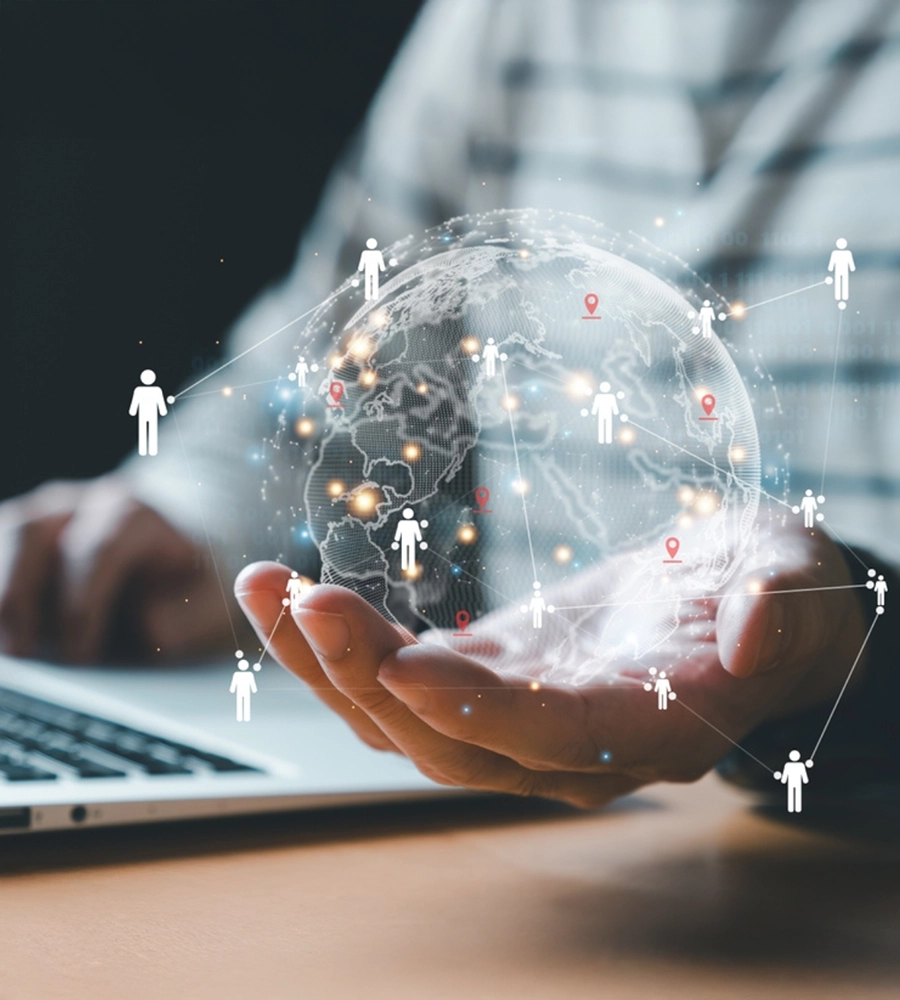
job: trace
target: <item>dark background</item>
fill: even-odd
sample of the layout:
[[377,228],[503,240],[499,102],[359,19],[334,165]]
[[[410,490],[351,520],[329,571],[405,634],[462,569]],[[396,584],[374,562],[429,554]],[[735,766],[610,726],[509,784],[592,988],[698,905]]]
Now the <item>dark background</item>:
[[167,394],[216,357],[228,326],[260,289],[286,271],[333,162],[347,143],[420,5],[420,0],[383,0],[375,8],[366,0],[0,0],[0,415],[2,450],[0,497],[16,494],[50,477],[86,477],[107,470],[134,446],[134,428],[126,410],[141,369],[152,366]]

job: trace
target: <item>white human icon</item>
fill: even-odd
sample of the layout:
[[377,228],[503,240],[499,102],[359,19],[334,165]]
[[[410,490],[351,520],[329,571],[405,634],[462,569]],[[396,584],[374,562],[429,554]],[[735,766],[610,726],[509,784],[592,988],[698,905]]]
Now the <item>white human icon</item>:
[[357,270],[364,271],[365,291],[365,297],[367,301],[377,299],[379,294],[379,272],[384,272],[386,269],[382,253],[377,248],[377,239],[369,238],[366,242],[367,249],[362,251]]
[[653,667],[648,671],[655,680],[653,681],[645,682],[643,686],[646,691],[654,691],[658,696],[657,702],[658,710],[667,710],[668,706],[668,701],[677,699],[676,693],[672,690],[671,683],[665,671],[657,671],[657,668]]
[[594,399],[590,414],[598,416],[598,443],[603,444],[612,444],[613,416],[620,414],[615,394],[611,392],[611,387],[609,382],[604,381],[600,383],[599,390]]
[[493,338],[488,338],[482,354],[484,364],[487,377],[494,377],[496,373],[496,362],[500,356],[500,351]]
[[240,659],[238,663],[238,669],[234,672],[230,688],[230,693],[236,693],[236,718],[238,722],[250,722],[250,712],[251,694],[258,692],[254,676],[249,671],[249,662],[245,659]]
[[304,356],[300,355],[295,368],[295,375],[298,387],[307,387],[307,382],[306,377],[310,370],[310,366],[306,362]]
[[814,528],[816,520],[822,520],[823,515],[817,513],[819,505],[824,502],[824,496],[814,496],[812,489],[807,489],[799,505],[793,508],[794,513],[802,512],[804,516],[804,526],[807,528]]
[[292,571],[285,588],[289,596],[290,604],[290,610],[292,613],[299,610],[300,601],[303,595],[308,588],[305,582],[296,571]]
[[414,511],[408,507],[402,511],[402,518],[398,524],[395,533],[394,540],[391,547],[395,550],[400,549],[401,555],[401,570],[415,572],[416,566],[415,556],[417,542],[422,550],[428,549],[427,542],[423,541],[421,530],[428,526],[427,520],[418,521],[414,519]]
[[792,750],[789,754],[789,761],[784,765],[782,771],[774,771],[774,778],[787,786],[787,806],[788,812],[802,812],[802,785],[808,783],[808,768],[812,767],[812,761],[808,760],[805,764],[800,760],[801,756],[800,751]]
[[876,606],[882,609],[885,605],[885,596],[888,590],[888,586],[884,576],[880,573],[874,585],[874,590],[876,597]]
[[715,311],[711,304],[710,300],[704,300],[703,305],[700,309],[698,315],[702,336],[707,339],[711,338],[713,331],[712,324],[715,317]]
[[848,248],[847,240],[839,237],[836,241],[836,249],[832,251],[828,266],[828,272],[834,272],[834,297],[840,309],[845,309],[849,294],[849,273],[856,270],[852,253]]
[[534,593],[528,604],[523,604],[520,609],[522,613],[526,613],[530,611],[532,615],[532,627],[535,629],[541,629],[543,624],[543,614],[547,607],[546,603],[541,594],[540,583],[536,580],[533,584]]
[[156,378],[155,372],[146,368],[140,375],[141,385],[135,388],[129,410],[129,415],[138,417],[138,453],[142,456],[155,456],[158,452],[158,417],[167,413],[166,402],[161,388],[155,384]]

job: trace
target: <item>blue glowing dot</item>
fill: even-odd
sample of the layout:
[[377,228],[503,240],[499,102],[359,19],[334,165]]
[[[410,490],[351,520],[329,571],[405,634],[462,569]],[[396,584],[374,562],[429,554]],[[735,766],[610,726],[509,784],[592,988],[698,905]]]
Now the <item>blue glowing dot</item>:
[[443,234],[440,238],[442,242],[447,243],[451,241],[453,237],[451,233],[448,232]]
[[462,572],[462,568],[456,564],[451,565],[451,573],[455,576],[459,576]]
[[470,715],[472,711],[472,705],[465,704],[461,707],[461,711],[463,715]]
[[613,758],[612,752],[608,750],[605,750],[600,753],[600,760],[604,763],[610,763]]

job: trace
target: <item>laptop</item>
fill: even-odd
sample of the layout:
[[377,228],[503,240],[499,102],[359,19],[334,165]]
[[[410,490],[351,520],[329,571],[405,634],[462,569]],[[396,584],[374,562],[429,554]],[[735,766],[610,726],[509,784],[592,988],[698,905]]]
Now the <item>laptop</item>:
[[269,812],[453,794],[452,790],[427,780],[402,756],[370,750],[297,679],[272,663],[256,675],[249,720],[238,722],[235,696],[230,690],[235,663],[143,668],[90,668],[54,666],[0,656],[0,835]]

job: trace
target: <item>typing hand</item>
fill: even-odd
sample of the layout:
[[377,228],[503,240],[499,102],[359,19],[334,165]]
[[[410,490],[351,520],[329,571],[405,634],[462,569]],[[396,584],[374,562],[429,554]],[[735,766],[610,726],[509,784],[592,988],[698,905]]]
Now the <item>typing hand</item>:
[[[284,615],[269,648],[282,664],[307,682],[369,745],[406,754],[426,776],[444,784],[554,798],[590,808],[651,781],[693,781],[712,767],[731,746],[715,729],[738,741],[764,719],[833,698],[846,677],[865,633],[862,605],[854,589],[822,590],[851,584],[840,549],[823,533],[773,523],[764,527],[758,555],[741,567],[723,597],[694,599],[686,591],[677,626],[661,646],[637,660],[626,657],[603,664],[595,676],[573,684],[547,672],[547,656],[561,611],[545,619],[546,649],[537,646],[521,661],[509,656],[510,638],[532,624],[517,608],[488,615],[469,626],[472,640],[444,639],[456,648],[412,640],[349,590],[331,586],[314,587],[302,598],[300,611]],[[272,562],[247,566],[236,582],[236,596],[260,636],[267,639],[281,614],[288,569]],[[585,573],[546,599],[558,606],[613,604],[629,587],[629,559],[618,559]],[[638,629],[653,629],[664,612],[652,604],[624,609]],[[607,606],[581,615],[578,628],[597,635],[614,611]],[[668,678],[675,695],[662,712],[655,681],[674,664]]]
[[222,596],[214,575],[193,544],[154,511],[134,499],[123,481],[110,476],[86,482],[52,482],[0,506],[0,647],[9,654],[21,656],[43,655],[81,662],[98,659],[115,639],[122,652],[160,658],[208,651],[229,634]]

